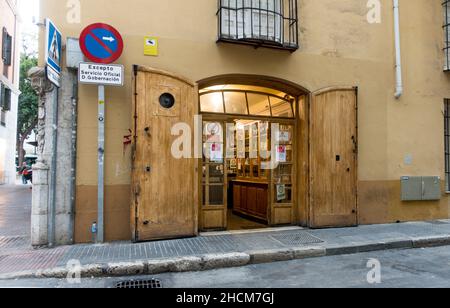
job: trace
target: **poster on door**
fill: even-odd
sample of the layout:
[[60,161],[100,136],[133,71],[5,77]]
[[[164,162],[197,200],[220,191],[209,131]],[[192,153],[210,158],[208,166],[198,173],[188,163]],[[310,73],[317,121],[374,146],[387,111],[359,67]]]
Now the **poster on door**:
[[212,143],[210,146],[210,160],[214,162],[222,162],[223,159],[222,154],[222,145],[218,143]]
[[280,131],[279,134],[279,141],[283,143],[287,143],[290,142],[290,135],[289,131]]
[[279,146],[277,147],[276,156],[276,161],[279,162],[283,163],[287,161],[287,150],[286,146]]
[[245,130],[244,129],[240,129],[238,128],[236,132],[237,146],[237,158],[245,158],[246,156],[245,134]]
[[282,201],[286,199],[286,187],[287,186],[279,184],[281,185],[277,185],[276,189],[277,193],[277,201]]

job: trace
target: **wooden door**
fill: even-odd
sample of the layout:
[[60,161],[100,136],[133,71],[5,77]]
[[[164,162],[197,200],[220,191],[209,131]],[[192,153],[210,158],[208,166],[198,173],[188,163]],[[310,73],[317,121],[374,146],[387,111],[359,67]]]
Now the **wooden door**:
[[357,225],[357,89],[332,89],[313,94],[310,110],[310,198],[310,226],[314,228],[353,226]]
[[172,154],[172,145],[179,136],[172,136],[172,129],[176,124],[185,123],[189,125],[191,132],[187,131],[189,141],[193,145],[194,116],[197,111],[197,87],[192,83],[182,78],[169,73],[140,67],[136,68],[134,109],[133,111],[134,133],[132,177],[133,196],[131,212],[133,237],[135,241],[140,241],[195,236],[197,232],[197,225],[198,171],[196,161],[193,157],[193,153],[188,157],[178,158]]

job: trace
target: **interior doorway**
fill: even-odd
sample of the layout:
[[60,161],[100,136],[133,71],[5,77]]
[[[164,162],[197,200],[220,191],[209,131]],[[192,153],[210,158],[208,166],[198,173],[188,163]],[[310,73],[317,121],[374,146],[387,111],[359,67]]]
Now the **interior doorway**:
[[203,231],[214,230],[249,230],[266,228],[270,226],[289,225],[295,224],[296,198],[296,122],[298,106],[298,98],[279,90],[264,87],[243,85],[221,85],[200,89],[200,109],[203,119],[203,151],[201,181],[200,228]]

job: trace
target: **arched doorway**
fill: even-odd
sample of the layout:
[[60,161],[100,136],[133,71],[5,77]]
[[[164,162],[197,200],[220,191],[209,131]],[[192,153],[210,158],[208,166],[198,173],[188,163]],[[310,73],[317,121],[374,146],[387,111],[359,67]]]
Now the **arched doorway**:
[[307,171],[299,166],[308,166],[307,109],[309,94],[307,90],[290,82],[272,77],[249,75],[227,75],[205,79],[199,82],[199,109],[203,122],[203,157],[201,161],[200,183],[199,226],[201,231],[256,229],[272,226],[307,224]]

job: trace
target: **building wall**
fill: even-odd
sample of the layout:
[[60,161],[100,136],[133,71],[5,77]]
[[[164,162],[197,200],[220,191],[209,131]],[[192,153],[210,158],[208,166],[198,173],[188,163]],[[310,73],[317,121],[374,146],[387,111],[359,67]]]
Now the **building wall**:
[[[106,151],[106,240],[129,239],[130,173],[130,149],[124,149],[123,139],[131,126],[132,64],[146,65],[183,75],[194,81],[217,75],[242,73],[274,76],[296,83],[313,92],[325,87],[345,85],[359,87],[359,172],[359,220],[361,224],[416,220],[425,220],[449,217],[449,203],[445,194],[440,202],[404,203],[400,201],[400,177],[404,175],[432,175],[444,177],[444,143],[443,100],[450,97],[450,77],[443,72],[443,41],[441,1],[400,0],[403,67],[405,93],[399,101],[394,98],[395,78],[395,63],[392,1],[382,0],[382,19],[380,24],[368,24],[366,17],[368,10],[366,0],[299,0],[300,38],[300,49],[293,53],[283,51],[215,43],[217,36],[217,1],[207,0],[186,1],[182,0],[135,0],[125,3],[119,0],[81,1],[81,23],[70,23],[65,12],[72,16],[64,1],[42,0],[41,15],[52,19],[66,36],[78,37],[83,27],[95,22],[105,22],[114,25],[124,36],[125,52],[118,62],[126,66],[126,83],[124,88],[107,88]],[[96,220],[97,146],[97,99],[96,86],[79,86],[78,132],[76,242],[90,241],[88,226]],[[144,57],[143,52],[143,38],[147,35],[159,37],[160,53],[159,57]],[[406,164],[405,157],[412,157],[412,164]]]
[[[5,126],[0,125],[0,184],[11,184],[15,183],[16,174],[15,169],[15,164],[17,120],[17,114],[19,90],[19,70],[18,41],[17,36],[18,32],[17,11],[17,0],[0,0],[0,30],[6,27],[7,31],[13,38],[13,48],[12,65],[7,68],[4,67],[4,63],[0,59],[0,82],[7,86],[12,91],[11,104],[11,110],[6,112]],[[0,42],[1,44],[1,35]]]

